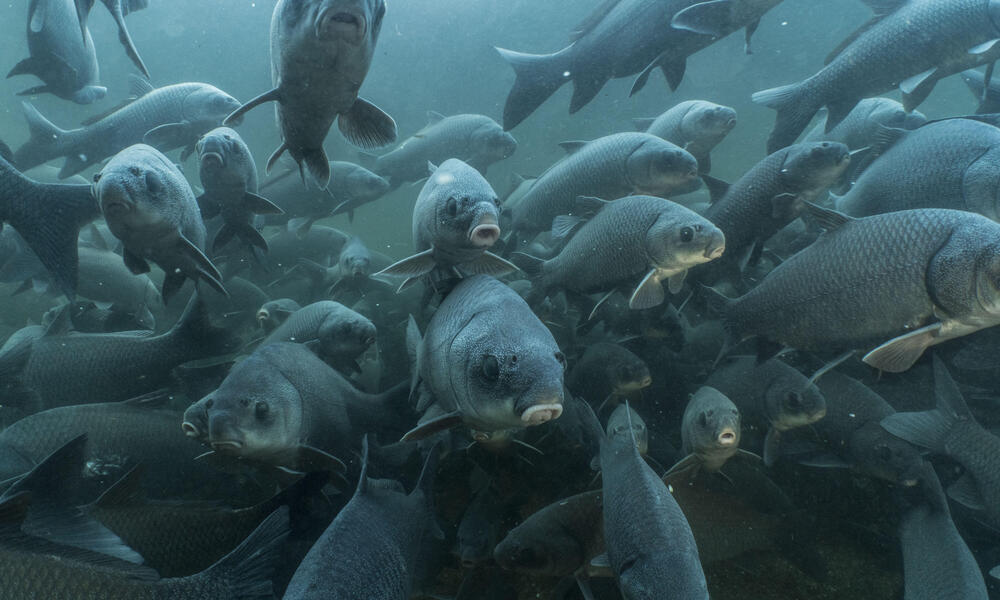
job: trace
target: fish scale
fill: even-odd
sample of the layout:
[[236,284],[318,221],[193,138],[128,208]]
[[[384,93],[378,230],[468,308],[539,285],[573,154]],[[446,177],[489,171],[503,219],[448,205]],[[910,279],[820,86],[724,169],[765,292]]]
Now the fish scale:
[[992,524],[1000,524],[1000,438],[990,433],[972,419],[968,419],[960,422],[953,426],[944,439],[943,443],[946,453],[964,466],[973,476],[976,482],[976,487],[983,501],[983,506]]

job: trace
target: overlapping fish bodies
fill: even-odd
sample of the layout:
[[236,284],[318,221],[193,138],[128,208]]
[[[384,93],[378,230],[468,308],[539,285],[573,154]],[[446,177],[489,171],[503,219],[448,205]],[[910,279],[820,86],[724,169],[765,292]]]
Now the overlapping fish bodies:
[[736,111],[732,108],[701,100],[692,100],[679,103],[655,118],[632,119],[636,129],[662,138],[685,149],[697,159],[700,173],[708,173],[711,169],[710,151],[723,140],[735,126],[737,121]]
[[134,274],[144,273],[150,270],[147,260],[152,260],[166,272],[162,289],[164,301],[168,301],[178,290],[186,278],[206,282],[219,292],[226,293],[221,274],[204,252],[206,231],[191,187],[176,166],[158,151],[144,144],[138,144],[122,151],[109,161],[95,179],[95,194],[110,229],[124,244],[124,263]]
[[23,175],[6,160],[0,157],[0,227],[4,222],[14,228],[50,274],[61,292],[72,298],[78,285],[77,278],[78,257],[77,238],[81,227],[99,216],[100,210],[91,195],[87,185],[71,184],[46,184],[37,182]]
[[947,208],[979,213],[995,221],[1000,221],[1000,183],[996,174],[1000,166],[1000,129],[972,119],[954,118],[929,123],[912,131],[894,129],[881,131],[880,140],[871,147],[876,156],[869,166],[862,172],[851,189],[837,201],[837,209],[852,216],[859,217],[908,209]]
[[307,346],[318,356],[335,368],[346,372],[359,371],[356,359],[376,342],[376,327],[368,318],[337,302],[331,301],[319,301],[300,308],[293,312],[264,339],[262,345],[277,342],[293,342]]
[[417,411],[426,411],[420,424],[406,435],[406,439],[417,439],[462,423],[481,431],[489,431],[542,424],[558,417],[562,414],[564,358],[551,334],[516,293],[504,284],[486,275],[477,275],[461,280],[441,303],[431,319],[422,339],[413,321],[408,329],[407,345],[415,359],[413,389],[419,393]]
[[345,213],[353,223],[354,211],[361,206],[379,199],[389,190],[390,186],[386,179],[357,164],[343,161],[330,161],[331,181],[325,190],[305,185],[297,178],[291,177],[292,171],[272,177],[260,187],[268,197],[285,211],[283,215],[269,217],[266,222],[270,224],[282,224],[291,221],[297,231],[306,231],[319,219],[333,215]]
[[451,158],[458,158],[484,174],[490,165],[511,156],[517,148],[517,142],[511,134],[505,132],[497,122],[485,115],[473,114],[443,115],[429,110],[427,125],[390,152],[375,158],[363,155],[365,166],[389,180],[392,189],[404,183],[421,180],[427,176],[427,163],[440,164]]
[[[640,195],[627,197],[608,203],[596,200],[597,213],[572,236],[557,256],[545,262],[521,253],[513,256],[518,265],[534,278],[536,289],[532,294],[543,296],[557,289],[564,289],[583,294],[613,291],[619,287],[628,288],[629,308],[640,309],[660,305],[666,297],[662,283],[667,282],[671,294],[680,290],[689,269],[722,256],[727,247],[727,239],[720,230],[707,219],[674,202],[657,197]],[[557,219],[554,228],[573,227],[575,223]]]
[[826,106],[828,110],[826,129],[831,130],[864,98],[877,96],[898,87],[904,94],[904,107],[908,110],[915,108],[928,96],[938,79],[995,60],[996,43],[1000,36],[1000,4],[993,0],[950,0],[939,2],[893,0],[888,2],[871,0],[867,3],[876,11],[875,17],[850,36],[831,54],[825,67],[802,82],[754,93],[752,101],[778,110],[776,122],[767,145],[769,153],[792,144],[820,108]]
[[1000,323],[1000,225],[982,216],[961,211],[938,209],[909,210],[856,219],[813,206],[810,211],[828,229],[818,240],[771,271],[757,287],[738,299],[720,301],[725,328],[737,339],[754,335],[802,350],[843,351],[875,348],[864,357],[865,362],[884,371],[899,372],[907,370],[929,346]]
[[[118,37],[128,56],[135,66],[146,78],[150,77],[148,69],[140,56],[124,21],[124,17],[134,12],[148,7],[150,0],[100,0],[109,11],[118,29]],[[76,0],[78,7],[86,4],[88,13],[95,0]],[[83,18],[81,24],[86,24]]]
[[267,242],[252,223],[253,214],[282,214],[282,209],[259,195],[256,166],[248,147],[239,134],[230,128],[220,127],[205,134],[197,143],[196,149],[199,159],[199,173],[205,192],[197,198],[203,218],[208,219],[218,216],[222,216],[223,224],[210,245],[213,252],[219,250],[235,236],[246,244],[267,251]]
[[199,137],[220,124],[223,119],[240,104],[236,99],[214,86],[202,83],[184,83],[155,88],[145,79],[133,76],[130,100],[118,108],[84,122],[84,127],[68,130],[59,129],[30,104],[22,103],[31,136],[13,155],[18,168],[28,169],[58,157],[66,157],[65,162],[59,173],[59,178],[68,178],[132,145],[144,142],[164,152],[181,147],[185,148],[182,159],[192,152]]
[[513,209],[512,216],[512,239],[522,245],[531,241],[535,234],[550,229],[555,218],[561,215],[576,214],[577,199],[581,196],[614,199],[630,194],[644,194],[663,197],[695,191],[701,184],[698,175],[698,162],[692,155],[679,147],[653,135],[642,133],[618,133],[587,142],[568,142],[563,144],[569,155],[548,169],[539,177]]
[[92,37],[85,24],[81,25],[77,3],[72,0],[32,0],[29,7],[27,35],[30,57],[21,61],[8,73],[7,77],[24,74],[33,74],[45,83],[24,91],[19,95],[32,95],[47,93],[81,104],[88,104],[103,99],[108,89],[99,85],[99,67]]
[[979,105],[976,110],[977,114],[988,114],[1000,112],[1000,89],[998,85],[1000,82],[991,78],[988,85],[984,74],[976,70],[970,70],[962,72],[962,78],[974,95],[979,101]]
[[413,243],[417,253],[383,269],[375,276],[403,276],[407,279],[399,286],[401,290],[435,271],[442,277],[484,274],[498,276],[515,271],[517,267],[487,250],[501,237],[499,223],[500,202],[492,188],[477,170],[457,159],[449,159],[435,169],[422,189],[413,211],[412,225]]
[[882,127],[898,128],[910,130],[915,129],[927,121],[926,115],[918,111],[907,112],[899,101],[881,97],[864,99],[857,104],[840,123],[828,130],[824,122],[819,124],[804,138],[803,142],[822,141],[830,141],[842,143],[852,150],[858,150],[869,146],[877,140]]
[[270,38],[273,89],[243,105],[226,119],[225,124],[233,123],[248,110],[265,102],[275,101],[277,119],[283,142],[267,161],[268,171],[286,149],[299,166],[301,173],[304,163],[321,188],[326,188],[330,178],[330,167],[322,145],[333,122],[337,119],[340,132],[352,143],[368,148],[386,145],[396,140],[396,125],[392,118],[376,106],[357,95],[368,72],[380,31],[386,7],[384,0],[279,0],[273,12]]
[[516,79],[504,107],[504,129],[509,130],[517,126],[568,80],[575,86],[568,112],[574,113],[591,101],[608,80],[638,74],[632,89],[632,95],[642,88],[654,70],[661,69],[672,91],[678,87],[684,75],[687,57],[735,31],[746,26],[748,49],[750,38],[762,15],[782,0],[728,0],[705,2],[686,0],[653,1],[648,0],[610,0],[599,5],[570,35],[571,45],[553,54],[535,55],[497,48],[500,55],[514,68]]

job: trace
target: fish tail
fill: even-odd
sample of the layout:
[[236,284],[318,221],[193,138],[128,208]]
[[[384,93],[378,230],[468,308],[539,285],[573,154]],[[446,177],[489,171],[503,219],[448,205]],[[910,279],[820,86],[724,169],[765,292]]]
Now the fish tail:
[[331,177],[331,172],[328,159],[322,147],[314,149],[303,149],[301,152],[301,160],[317,183],[320,189],[326,189],[329,184]]
[[959,389],[940,359],[935,354],[933,360],[935,384],[936,408],[928,411],[896,413],[888,416],[881,422],[883,428],[893,435],[916,445],[927,448],[937,453],[945,453],[944,445],[950,431],[958,421],[972,419],[971,413],[963,398]]
[[496,48],[502,58],[508,62],[515,71],[516,79],[507,99],[504,109],[503,124],[505,130],[512,129],[525,119],[567,81],[571,79],[570,66],[570,46],[554,54],[536,55],[517,52],[500,48]]
[[29,130],[30,137],[14,154],[14,163],[22,169],[28,169],[43,163],[52,158],[61,155],[60,147],[65,143],[68,131],[59,128],[42,115],[33,105],[26,101],[22,103],[22,108]]
[[769,154],[793,144],[819,110],[822,104],[811,97],[809,88],[805,85],[799,83],[774,88],[757,92],[752,95],[752,102],[777,110],[777,115],[774,128],[768,140],[767,150]]
[[271,578],[289,532],[289,509],[283,506],[272,513],[234,550],[197,576],[220,580],[229,586],[234,597],[243,598],[271,598],[274,594]]

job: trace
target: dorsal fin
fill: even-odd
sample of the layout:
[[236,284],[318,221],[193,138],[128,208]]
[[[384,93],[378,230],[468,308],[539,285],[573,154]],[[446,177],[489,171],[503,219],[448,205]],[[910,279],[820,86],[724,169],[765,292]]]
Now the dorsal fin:
[[427,123],[426,127],[434,125],[445,119],[445,115],[428,109],[427,114]]
[[805,210],[818,225],[827,231],[832,231],[856,219],[834,210],[822,207],[810,202],[805,202]]
[[[600,23],[607,15],[622,0],[605,0],[600,4],[569,33],[569,40],[573,43],[585,35]],[[669,26],[665,22],[664,27]]]
[[576,140],[567,141],[559,142],[559,146],[565,151],[567,156],[572,155],[577,152],[582,148],[589,143],[588,141]]

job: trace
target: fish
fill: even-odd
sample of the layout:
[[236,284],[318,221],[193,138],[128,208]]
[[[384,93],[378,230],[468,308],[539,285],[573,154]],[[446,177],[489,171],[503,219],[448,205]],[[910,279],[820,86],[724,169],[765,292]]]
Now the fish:
[[556,217],[573,213],[579,196],[616,199],[629,194],[644,194],[662,197],[694,191],[700,186],[697,161],[690,153],[658,137],[643,133],[618,133],[587,142],[563,142],[568,155],[545,171],[535,182],[512,210],[512,239],[523,245],[538,233],[550,229]]
[[411,392],[416,399],[416,410],[425,412],[421,422],[404,436],[404,440],[421,439],[439,431],[463,424],[487,432],[526,426],[536,426],[558,418],[562,413],[565,358],[548,329],[541,323],[521,297],[504,284],[486,275],[476,275],[461,280],[443,300],[429,322],[422,337],[412,317],[407,327],[407,349],[414,361]]
[[847,145],[835,142],[808,142],[783,148],[761,160],[730,187],[724,194],[705,211],[704,217],[721,229],[726,239],[725,267],[738,268],[745,264],[755,265],[759,259],[764,243],[782,228],[801,215],[807,203],[820,201],[829,189],[849,166],[851,159]]
[[281,299],[271,300],[263,304],[257,312],[255,316],[257,320],[259,327],[267,333],[271,333],[291,315],[301,307],[295,300],[288,298],[279,298]]
[[159,290],[149,276],[145,274],[135,275],[124,265],[119,255],[107,249],[98,249],[81,246],[79,250],[79,285],[78,292],[81,297],[103,304],[110,303],[136,312],[146,322],[154,322],[152,311],[159,311],[163,306]]
[[916,500],[902,501],[902,515],[899,525],[900,544],[902,549],[904,582],[903,593],[908,600],[928,600],[940,598],[960,598],[964,600],[985,600],[989,597],[982,573],[974,556],[953,522],[941,484],[932,467],[926,465],[926,474],[920,478],[924,483],[922,497]]
[[947,490],[949,497],[966,506],[983,512],[990,523],[996,526],[1000,523],[1000,470],[995,463],[996,452],[1000,447],[1000,438],[984,429],[973,417],[956,383],[937,354],[932,357],[934,373],[934,394],[937,404],[935,409],[922,412],[901,412],[888,415],[881,420],[882,427],[891,434],[918,446],[950,457],[960,463],[966,470],[966,474]]
[[404,383],[381,394],[368,394],[357,389],[335,370],[324,364],[302,345],[284,342],[261,346],[249,357],[235,365],[220,386],[187,411],[181,426],[188,437],[201,440],[216,453],[299,471],[308,471],[310,463],[335,474],[344,472],[343,462],[338,457],[349,457],[351,451],[358,449],[364,433],[406,428],[408,388]]
[[998,16],[998,6],[990,0],[950,0],[946,2],[910,2],[903,0],[866,0],[876,15],[847,38],[829,55],[825,67],[801,82],[757,92],[752,97],[753,102],[776,110],[778,115],[767,144],[768,153],[772,153],[793,143],[821,107],[827,106],[826,130],[831,131],[862,99],[878,96],[898,87],[903,94],[904,110],[913,110],[928,96],[940,78],[995,60],[1000,27],[993,19]]
[[911,130],[916,129],[928,121],[927,117],[919,111],[906,112],[901,103],[890,98],[876,97],[862,100],[835,126],[827,131],[825,122],[821,122],[803,138],[803,142],[825,141],[840,142],[853,151],[868,147],[875,143],[882,127]]
[[30,138],[14,152],[14,163],[26,170],[51,160],[66,157],[58,175],[62,179],[70,177],[134,144],[146,143],[164,152],[183,147],[182,160],[194,151],[194,146],[201,135],[218,126],[225,117],[240,104],[236,99],[212,85],[196,82],[173,84],[155,89],[148,80],[134,76],[130,79],[131,87],[129,100],[109,111],[86,120],[82,127],[66,130],[59,128],[47,119],[31,104],[23,101],[22,108],[29,127]]
[[334,368],[361,371],[355,360],[376,342],[376,327],[368,318],[337,302],[331,301],[319,301],[298,309],[290,315],[263,340],[262,345],[278,342],[292,342],[303,344]]
[[779,456],[778,445],[783,433],[791,429],[806,426],[821,420],[826,414],[826,401],[817,386],[791,366],[775,358],[758,364],[754,357],[739,357],[717,369],[705,380],[705,385],[718,391],[730,400],[738,409],[741,417],[753,427],[767,429],[762,454],[766,464],[773,464]]
[[516,266],[487,250],[499,240],[501,233],[499,222],[500,202],[494,190],[481,174],[469,165],[458,159],[448,159],[434,170],[420,192],[413,210],[412,225],[413,247],[418,252],[379,271],[374,277],[406,277],[398,288],[398,292],[429,275],[433,283],[435,275],[460,277],[470,274],[483,274],[499,276],[518,270]]
[[392,117],[370,102],[357,95],[368,72],[381,29],[386,7],[384,0],[279,0],[272,13],[270,45],[273,88],[234,110],[223,123],[227,126],[236,122],[249,110],[266,102],[277,102],[276,115],[283,142],[267,161],[267,172],[286,150],[299,166],[304,181],[303,163],[322,190],[329,186],[330,166],[322,145],[335,119],[343,136],[353,144],[368,148],[386,145],[396,140],[396,125]]
[[692,478],[701,468],[708,472],[717,472],[725,465],[727,461],[741,451],[739,447],[741,435],[741,418],[740,411],[732,401],[722,393],[709,386],[703,386],[692,395],[685,409],[681,423],[682,453],[686,456],[669,470],[668,475],[683,471],[691,471]]
[[961,72],[962,79],[979,102],[976,112],[978,114],[987,114],[1000,113],[1000,95],[998,95],[997,83],[995,83],[991,77],[987,86],[985,74],[973,69]]
[[237,132],[227,127],[219,127],[201,136],[195,147],[199,158],[199,175],[205,192],[196,198],[204,220],[222,216],[223,224],[209,246],[215,253],[235,236],[249,246],[267,252],[267,242],[252,223],[254,214],[282,214],[284,210],[258,194],[257,169],[249,149]]
[[[148,7],[150,0],[100,0],[111,15],[118,29],[118,37],[129,58],[145,78],[150,78],[150,74],[133,41],[123,18],[134,12]],[[89,9],[93,6],[94,0],[77,0],[77,6],[87,6],[86,14],[89,14]],[[85,18],[81,18],[81,25],[85,22]]]
[[1000,206],[994,173],[1000,164],[1000,128],[971,119],[955,118],[932,122],[911,131],[896,129],[882,129],[872,149],[871,163],[857,178],[851,189],[836,201],[836,209],[855,218],[909,209],[932,208],[946,208],[975,212],[1000,222]]
[[641,457],[646,457],[649,449],[649,430],[643,418],[627,402],[618,405],[608,418],[606,427],[610,435],[624,435],[621,433],[631,428],[631,434]]
[[422,541],[428,534],[441,538],[443,534],[435,521],[433,499],[435,473],[438,464],[437,449],[433,447],[425,462],[420,477],[408,495],[400,482],[389,479],[370,478],[367,437],[361,462],[364,466],[356,491],[348,503],[312,547],[295,572],[284,595],[285,600],[376,598],[388,600],[407,600],[410,596],[414,566],[422,548]]
[[486,485],[477,491],[468,505],[457,528],[455,553],[464,569],[472,569],[487,564],[493,556],[493,552],[504,517],[503,502],[491,485]]
[[748,293],[735,300],[716,297],[725,327],[734,340],[758,334],[765,344],[785,344],[803,351],[841,351],[874,348],[864,356],[864,363],[887,372],[905,372],[928,347],[1000,323],[1000,293],[995,272],[1000,268],[1000,225],[978,214],[944,209],[907,210],[856,219],[828,209],[810,206],[808,211],[826,230],[816,242],[781,263]]
[[[719,258],[727,250],[728,242],[724,233],[709,220],[675,202],[653,196],[635,195],[608,202],[590,199],[577,203],[596,206],[596,214],[580,226],[557,255],[546,261],[522,253],[512,254],[512,260],[533,279],[535,287],[530,298],[543,297],[561,289],[580,294],[607,293],[622,288],[629,298],[629,308],[635,310],[649,308],[662,304],[666,298],[663,281],[673,295],[680,291],[689,269]],[[561,233],[579,225],[582,219],[570,217],[553,221],[553,230]]]
[[390,189],[394,189],[404,183],[418,181],[427,177],[427,162],[439,165],[451,158],[457,158],[485,175],[489,166],[512,155],[517,147],[516,139],[488,116],[477,114],[460,114],[447,116],[428,110],[427,123],[424,128],[405,140],[390,152],[377,157],[361,154],[362,164],[390,182]]
[[[805,465],[826,468],[851,468],[863,474],[907,487],[917,485],[923,472],[923,460],[916,446],[887,433],[879,422],[896,412],[889,403],[869,387],[857,380],[835,371],[830,371],[822,375],[815,381],[826,402],[827,411],[824,417],[811,425],[812,435],[808,433],[798,436],[792,435],[790,445],[783,445],[782,452],[794,446],[796,450],[792,458]],[[816,438],[816,442],[801,444],[799,437],[808,439]]]
[[587,345],[586,349],[569,371],[566,378],[566,387],[577,396],[583,397],[596,408],[602,403],[610,400],[615,403],[632,393],[648,388],[654,381],[647,365],[640,357],[621,345],[603,341]]
[[78,259],[77,240],[81,227],[99,217],[101,212],[90,191],[90,186],[77,184],[47,184],[38,182],[23,175],[7,160],[0,158],[0,227],[5,223],[10,225],[21,237],[47,271],[60,291],[71,299],[75,296],[78,279]]
[[700,173],[705,174],[711,171],[710,151],[727,136],[737,123],[737,113],[733,108],[702,100],[689,100],[677,104],[655,118],[636,118],[631,121],[637,130],[654,135],[683,148],[694,156],[698,162]]
[[165,271],[161,294],[165,303],[176,294],[186,278],[207,283],[219,293],[227,294],[220,271],[204,253],[206,232],[193,191],[179,169],[159,151],[145,144],[136,144],[116,154],[95,177],[94,192],[110,230],[124,245],[123,257],[125,265],[136,275],[151,271],[147,260],[152,260]]
[[65,314],[50,325],[44,335],[32,342],[25,363],[18,376],[21,386],[35,394],[44,407],[125,400],[151,392],[169,384],[171,370],[182,363],[224,354],[233,350],[234,339],[222,329],[212,324],[201,301],[195,296],[188,304],[183,314],[170,329],[158,335],[128,333],[112,334],[66,333],[69,315]]
[[18,95],[33,95],[49,93],[78,104],[90,104],[104,98],[108,88],[99,85],[99,66],[92,37],[84,22],[89,8],[84,9],[83,18],[77,13],[83,3],[72,0],[31,0],[28,9],[27,37],[29,52],[29,57],[17,63],[8,74],[7,78],[18,75],[30,74],[42,80],[43,84],[23,91]]
[[109,599],[164,596],[181,600],[191,600],[209,597],[223,599],[267,598],[274,596],[269,578],[288,532],[287,509],[279,509],[265,520],[232,552],[204,572],[185,578],[161,578],[151,569],[43,540],[22,534],[19,528],[30,508],[32,500],[31,493],[21,493],[0,503],[1,524],[0,547],[2,578],[0,593],[11,598],[45,597],[54,600],[67,600],[79,598],[83,595],[98,595]]
[[[637,74],[630,96],[641,90],[654,70],[662,71],[672,91],[677,89],[685,74],[687,57],[745,26],[748,52],[750,38],[763,15],[782,0],[718,0],[703,2],[688,0],[653,1],[649,0],[609,0],[599,4],[570,34],[570,45],[552,54],[528,54],[496,47],[497,52],[515,70],[516,78],[505,104],[503,121],[505,130],[513,129],[529,116],[567,81],[572,81],[574,89],[569,108],[570,114],[576,113],[596,96],[608,80]],[[625,30],[630,32],[626,38],[620,34]]]
[[632,427],[626,427],[627,434],[615,435],[611,430],[601,445],[600,460],[603,485],[602,501],[607,559],[625,598],[659,598],[665,589],[677,597],[689,599],[708,598],[708,591],[694,536],[682,510],[665,484],[640,457]]

